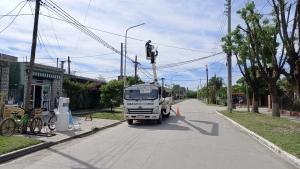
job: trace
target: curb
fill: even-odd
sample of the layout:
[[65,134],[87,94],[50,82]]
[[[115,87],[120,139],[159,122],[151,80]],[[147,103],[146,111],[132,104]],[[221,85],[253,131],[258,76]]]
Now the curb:
[[241,125],[229,118],[225,116],[217,111],[214,111],[226,120],[233,124],[234,126],[252,137],[262,144],[263,145],[270,149],[270,150],[274,152],[289,162],[294,165],[298,168],[300,168],[300,159],[292,155],[278,147],[274,144],[260,136],[248,129]]
[[72,140],[72,139],[81,138],[94,134],[100,131],[108,128],[113,127],[120,124],[126,120],[123,120],[118,122],[102,127],[96,127],[94,128],[90,131],[73,136],[59,141],[53,142],[47,142],[32,146],[19,150],[4,154],[0,156],[0,164],[28,154],[48,148],[54,145]]

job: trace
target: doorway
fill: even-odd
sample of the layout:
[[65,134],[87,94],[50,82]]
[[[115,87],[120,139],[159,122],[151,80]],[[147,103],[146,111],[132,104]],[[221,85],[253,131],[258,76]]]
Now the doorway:
[[49,85],[39,85],[33,84],[31,90],[31,96],[34,96],[32,97],[31,98],[31,104],[36,108],[44,108],[48,110],[50,110],[50,100],[51,86]]
[[37,108],[41,108],[41,103],[42,99],[41,94],[42,96],[42,86],[35,85],[35,93],[34,98],[35,96],[34,101],[34,107]]

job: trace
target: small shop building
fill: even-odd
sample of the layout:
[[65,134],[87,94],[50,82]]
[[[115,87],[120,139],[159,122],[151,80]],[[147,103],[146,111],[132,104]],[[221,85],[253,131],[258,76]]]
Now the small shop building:
[[[60,68],[53,67],[35,63],[34,66],[32,81],[31,87],[30,98],[30,103],[32,107],[37,108],[43,108],[49,110],[53,110],[55,107],[55,99],[57,95],[62,93],[63,74],[65,70]],[[16,63],[11,63],[10,70],[11,73],[9,77],[9,96],[14,97],[15,101],[20,103],[25,102],[28,77],[29,67],[30,62],[14,62]]]

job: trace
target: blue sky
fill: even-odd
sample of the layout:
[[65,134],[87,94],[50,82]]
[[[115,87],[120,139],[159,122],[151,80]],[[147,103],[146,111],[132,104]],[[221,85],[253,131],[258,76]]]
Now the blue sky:
[[[166,78],[165,84],[171,84],[171,77],[173,83],[182,86],[187,87],[191,90],[196,90],[198,85],[204,86],[206,82],[206,70],[204,66],[208,65],[208,79],[215,75],[223,78],[227,84],[227,77],[226,54],[221,54],[192,63],[160,69],[159,65],[182,62],[208,56],[217,53],[221,52],[221,37],[225,36],[228,30],[227,25],[227,17],[224,13],[226,0],[166,0],[162,1],[156,0],[117,0],[63,0],[51,0],[57,5],[82,24],[95,29],[90,29],[93,33],[121,52],[121,43],[125,43],[125,32],[129,27],[143,23],[144,25],[129,30],[127,36],[127,55],[134,60],[136,55],[142,67],[151,67],[150,62],[146,59],[144,46],[146,41],[151,40],[158,49],[159,54],[156,61],[158,78]],[[46,16],[59,17],[42,5],[39,20],[39,31],[40,37],[37,45],[35,62],[56,67],[56,57],[61,61],[67,60],[69,55],[72,62],[70,68],[77,75],[97,79],[100,75],[108,81],[117,78],[120,74],[120,56],[72,26],[66,22],[55,19],[51,19]],[[17,17],[8,28],[1,32],[13,20],[15,16],[0,16],[0,53],[18,57],[20,62],[30,59],[33,24],[33,15],[22,15]],[[20,14],[32,14],[29,3],[33,8],[36,2],[23,2],[19,0],[0,0],[0,15],[5,15],[21,3],[10,15],[16,15],[20,10]],[[232,30],[239,24],[244,23],[235,12],[242,8],[247,1],[232,0],[232,21],[231,26]],[[256,8],[263,13],[269,13],[270,6],[266,0],[255,0]],[[236,58],[232,57],[232,83],[235,84],[236,80],[242,77],[236,64]],[[127,61],[126,75],[134,75],[134,68],[131,62]],[[152,81],[152,76],[143,74],[139,69],[137,74],[146,82]],[[151,75],[153,69],[146,69]],[[67,71],[67,63],[63,66]]]

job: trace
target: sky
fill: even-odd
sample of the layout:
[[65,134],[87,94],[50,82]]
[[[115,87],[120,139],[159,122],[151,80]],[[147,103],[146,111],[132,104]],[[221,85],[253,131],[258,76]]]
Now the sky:
[[[121,43],[125,44],[125,35],[127,28],[127,47],[123,46],[123,54],[126,48],[127,56],[133,60],[137,57],[138,66],[137,73],[144,82],[153,82],[153,71],[149,60],[146,60],[145,43],[150,39],[154,46],[158,48],[158,55],[156,61],[158,79],[165,78],[166,85],[177,84],[183,87],[196,91],[198,87],[204,87],[206,83],[206,64],[208,69],[208,79],[215,75],[223,78],[225,85],[228,81],[228,68],[226,64],[226,54],[222,52],[221,43],[221,38],[228,33],[228,22],[225,5],[227,0],[123,0],[42,0],[45,4],[40,7],[39,24],[39,34],[36,49],[35,63],[56,67],[58,58],[60,66],[61,61],[68,61],[68,55],[71,61],[70,68],[72,74],[95,79],[101,77],[108,81],[115,79],[120,75],[121,56],[116,50],[121,52]],[[18,57],[18,62],[30,61],[34,15],[35,1],[9,0],[0,0],[0,53]],[[231,0],[232,9],[231,14],[231,30],[244,21],[235,12],[245,6],[246,0]],[[256,9],[263,13],[270,13],[270,4],[265,0],[255,0]],[[232,85],[242,76],[236,64],[236,59],[232,56]],[[134,76],[134,63],[127,58],[126,63],[126,76]],[[77,29],[78,25],[74,26],[69,22],[65,21],[67,14],[82,25]],[[198,60],[187,64],[163,66],[168,64],[188,61],[198,59]],[[68,64],[65,62],[64,69],[68,70]],[[117,50],[106,47],[103,42]],[[140,24],[144,24],[133,28],[129,28]],[[58,11],[65,12],[59,15]],[[53,8],[54,4],[58,6]]]

